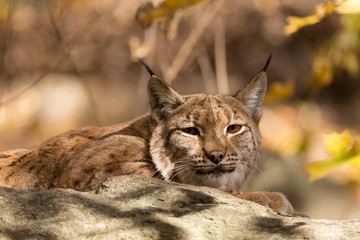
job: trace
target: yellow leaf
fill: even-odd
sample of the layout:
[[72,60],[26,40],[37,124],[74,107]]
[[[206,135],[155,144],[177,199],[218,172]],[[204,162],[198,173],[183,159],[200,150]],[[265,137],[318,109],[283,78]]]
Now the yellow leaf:
[[357,74],[359,71],[359,64],[358,57],[356,53],[348,53],[348,54],[344,56],[343,61],[344,68],[350,73],[353,74]]
[[349,159],[347,163],[352,166],[355,167],[360,167],[360,155],[355,155],[355,156]]
[[316,57],[314,60],[313,67],[312,83],[313,83],[317,86],[321,86],[323,87],[328,85],[332,82],[333,78],[333,67],[329,59],[325,58]]
[[293,81],[288,81],[284,83],[279,82],[275,82],[271,85],[269,90],[265,97],[265,102],[267,103],[272,102],[283,99],[287,98],[293,95],[295,87],[295,85]]
[[153,6],[152,2],[147,2],[138,8],[136,14],[135,18],[142,26],[146,27],[150,26],[153,21],[160,18],[171,19],[173,16],[177,11],[181,11],[190,7],[210,0],[163,0],[165,1],[161,2],[159,6],[155,7]]
[[288,24],[284,29],[284,33],[287,35],[289,35],[293,33],[298,31],[301,28],[305,26],[310,25],[317,23],[322,19],[315,15],[311,15],[306,17],[301,17],[291,16],[286,19],[288,23]]
[[335,133],[325,136],[324,140],[324,144],[326,149],[329,153],[335,157],[339,157],[345,155],[351,139],[348,130],[345,130],[340,134]]
[[5,21],[8,19],[9,9],[10,7],[11,9],[11,2],[7,0],[0,0],[0,22]]
[[204,1],[205,0],[164,0],[160,5],[160,6],[168,8],[172,10],[179,9],[177,8],[184,7],[189,7],[195,5]]
[[352,165],[347,168],[348,177],[347,175],[347,177],[349,182],[357,184],[359,187],[360,185],[360,165],[355,166],[353,165]]
[[284,27],[284,32],[287,36],[293,33],[298,31],[301,28],[306,26],[315,24],[319,22],[326,16],[334,12],[335,10],[335,5],[329,2],[325,2],[325,3],[318,5],[315,9],[314,13],[311,15],[303,17],[291,16],[287,18],[288,25]]
[[337,13],[344,14],[349,14],[360,13],[360,0],[338,0],[338,3],[335,9]]
[[350,167],[360,168],[360,136],[358,136],[353,139],[351,137],[348,130],[344,130],[341,134],[334,133],[329,135],[324,138],[324,144],[326,149],[332,156],[332,158],[317,162],[311,163],[305,166],[304,170],[310,174],[310,180],[313,181],[320,178],[324,177],[329,171],[337,168],[343,165],[346,165]]
[[309,164],[305,166],[304,170],[308,173],[310,174],[309,179],[311,181],[315,181],[315,180],[323,178],[325,176],[329,169],[327,167],[323,167],[323,166],[318,164],[318,162],[314,162],[316,163]]
[[360,13],[360,0],[336,0],[338,1],[333,1],[334,3],[330,1],[326,1],[322,4],[317,5],[313,14],[308,16],[303,17],[291,16],[287,18],[288,25],[284,27],[284,34],[289,35],[298,31],[300,28],[320,22],[323,18],[329,15],[334,12],[341,14],[349,14]]
[[324,177],[328,172],[337,168],[343,165],[348,164],[351,166],[353,165],[355,166],[359,166],[360,160],[360,155],[355,155],[351,153],[352,154],[347,154],[343,156],[335,158],[332,158],[308,164],[304,167],[304,170],[310,174],[310,181],[313,181]]
[[327,159],[325,160],[312,163],[309,164],[305,166],[304,170],[310,174],[310,181],[313,181],[321,178],[325,176],[328,172],[329,171],[334,169],[344,164],[344,160],[347,158],[335,158],[331,159]]
[[359,155],[360,155],[360,136],[357,136],[353,138],[354,143],[353,148],[355,153]]

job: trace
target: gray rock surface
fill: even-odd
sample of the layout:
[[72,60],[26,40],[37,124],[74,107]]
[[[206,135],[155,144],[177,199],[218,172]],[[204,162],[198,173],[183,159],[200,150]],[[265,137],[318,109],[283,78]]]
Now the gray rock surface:
[[360,239],[360,221],[351,220],[345,221],[322,220],[283,216],[270,209],[261,206],[257,204],[239,199],[215,189],[178,184],[140,176],[120,176],[108,180],[102,183],[79,191],[67,189],[42,190],[20,190],[4,188],[0,188],[0,239],[169,239],[315,239]]

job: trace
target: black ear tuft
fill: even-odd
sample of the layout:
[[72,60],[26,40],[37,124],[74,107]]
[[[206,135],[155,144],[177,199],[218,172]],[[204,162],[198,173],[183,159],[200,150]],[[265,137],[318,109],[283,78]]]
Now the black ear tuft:
[[265,64],[265,65],[262,70],[263,72],[267,72],[266,71],[271,61],[272,55],[273,54],[270,54]]
[[145,67],[148,72],[149,72],[150,76],[156,76],[156,75],[153,71],[143,60],[139,59],[137,60]]

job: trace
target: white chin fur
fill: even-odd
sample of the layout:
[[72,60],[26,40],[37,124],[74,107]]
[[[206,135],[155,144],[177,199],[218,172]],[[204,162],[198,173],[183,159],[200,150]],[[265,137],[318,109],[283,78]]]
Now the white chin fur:
[[182,183],[190,184],[193,185],[206,186],[215,188],[223,190],[228,188],[241,189],[245,179],[244,178],[245,176],[240,172],[244,172],[243,171],[239,165],[238,167],[234,172],[228,173],[224,173],[220,175],[208,174],[195,174],[195,173],[189,176],[179,176]]

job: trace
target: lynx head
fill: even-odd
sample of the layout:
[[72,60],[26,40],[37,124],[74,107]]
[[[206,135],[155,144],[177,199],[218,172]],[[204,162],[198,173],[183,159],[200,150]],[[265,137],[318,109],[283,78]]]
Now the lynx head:
[[224,95],[207,95],[203,94],[187,95],[180,95],[165,82],[158,77],[149,69],[151,76],[148,85],[148,91],[151,108],[151,117],[156,123],[150,142],[150,154],[158,170],[165,180],[172,180],[187,184],[208,186],[221,189],[230,188],[241,188],[254,170],[261,141],[261,136],[258,128],[258,124],[262,113],[262,104],[266,89],[267,81],[265,71],[269,61],[263,70],[259,73],[242,89],[232,96]]

